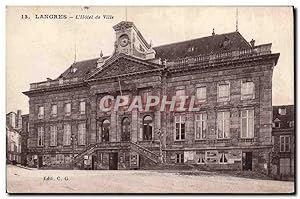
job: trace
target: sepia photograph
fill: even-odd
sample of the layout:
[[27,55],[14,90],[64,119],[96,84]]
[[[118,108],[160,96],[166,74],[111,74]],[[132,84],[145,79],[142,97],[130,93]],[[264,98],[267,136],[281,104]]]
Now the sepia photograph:
[[295,194],[296,157],[294,76],[294,7],[290,6],[226,6],[109,6],[6,6],[6,144],[6,193],[11,194],[34,194],[38,193],[57,194]]

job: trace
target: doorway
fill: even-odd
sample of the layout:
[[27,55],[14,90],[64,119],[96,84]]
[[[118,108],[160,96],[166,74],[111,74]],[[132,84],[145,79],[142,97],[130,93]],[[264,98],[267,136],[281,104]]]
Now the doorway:
[[248,171],[252,171],[252,152],[243,152],[242,156],[242,160],[243,170]]
[[110,153],[109,156],[109,170],[117,170],[118,168],[118,153],[116,152],[112,153]]
[[91,169],[94,170],[95,170],[95,166],[96,158],[95,156],[92,156],[92,160],[91,163],[92,161]]
[[43,165],[43,158],[44,157],[40,156],[38,158],[38,168],[41,168]]

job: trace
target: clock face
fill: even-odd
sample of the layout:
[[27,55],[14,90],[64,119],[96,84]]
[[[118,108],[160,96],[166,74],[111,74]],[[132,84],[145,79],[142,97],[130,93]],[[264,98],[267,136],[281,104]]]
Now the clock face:
[[119,37],[119,44],[123,47],[127,46],[129,42],[129,38],[128,35],[123,35]]

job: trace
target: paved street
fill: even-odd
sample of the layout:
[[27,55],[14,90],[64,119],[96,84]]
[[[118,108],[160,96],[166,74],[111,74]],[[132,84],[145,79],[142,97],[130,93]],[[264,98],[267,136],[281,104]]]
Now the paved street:
[[159,192],[166,193],[214,193],[218,192],[227,193],[231,192],[238,193],[271,193],[275,192],[280,193],[293,192],[293,182],[266,180],[251,179],[219,175],[209,175],[205,173],[202,175],[179,175],[175,172],[159,171],[143,171],[137,170],[115,171],[97,171],[75,170],[31,170],[9,165],[7,168],[7,191],[11,193],[34,193],[38,192],[51,193],[78,193],[82,192],[97,193],[155,193]]

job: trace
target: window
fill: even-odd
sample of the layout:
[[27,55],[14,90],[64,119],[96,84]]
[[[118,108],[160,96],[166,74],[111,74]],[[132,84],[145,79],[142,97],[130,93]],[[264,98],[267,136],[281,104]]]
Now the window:
[[65,114],[66,116],[70,116],[71,114],[71,103],[66,103],[65,106]]
[[291,166],[290,162],[291,164],[291,159],[289,158],[280,158],[280,174],[283,175],[291,175]]
[[220,164],[224,164],[228,163],[228,153],[219,153],[219,162]]
[[205,159],[205,153],[203,152],[196,152],[197,158],[197,164],[204,164],[206,162]]
[[206,100],[206,87],[199,87],[197,88],[196,89],[196,97],[198,102],[205,102]]
[[86,106],[85,101],[81,101],[80,104],[80,114],[85,114],[86,108]]
[[294,121],[290,121],[289,123],[289,127],[292,127],[290,128],[294,127]]
[[290,136],[288,135],[282,135],[284,136],[280,136],[280,152],[290,152],[290,143],[291,145],[290,140]]
[[71,128],[70,124],[65,124],[64,127],[63,142],[64,145],[67,146],[71,145]]
[[227,84],[219,84],[218,87],[218,101],[221,102],[229,101],[230,97],[230,87],[229,83],[225,83]]
[[[110,98],[109,98],[105,99],[105,101],[103,103],[104,108],[108,108],[111,107],[111,106],[113,102],[114,101]],[[105,97],[107,97],[106,95]],[[103,96],[103,98],[104,98],[104,97]]]
[[10,146],[10,151],[12,151],[13,153],[14,149],[14,145],[15,147],[14,143],[11,143]]
[[218,138],[228,138],[229,133],[230,129],[230,112],[226,112],[228,111],[224,112],[218,112],[217,115],[217,122],[218,134]]
[[280,122],[274,122],[275,129],[276,128],[280,128]]
[[103,136],[102,137],[102,142],[109,142],[109,137],[110,125],[110,121],[106,119],[102,122],[102,123],[99,129],[100,133],[99,131],[99,135]]
[[254,136],[254,110],[242,110],[241,113],[241,137],[244,138],[253,138]]
[[142,103],[145,104],[147,103],[147,97],[151,95],[151,91],[144,91],[142,94]]
[[277,118],[274,120],[273,127],[278,128],[280,128],[280,120]]
[[44,117],[44,107],[42,106],[41,105],[38,109],[38,119],[43,119]]
[[153,120],[151,116],[145,116],[143,120],[143,139],[146,140],[152,140],[153,126]]
[[286,115],[286,108],[279,108],[278,111],[279,114],[282,115]]
[[206,163],[210,164],[214,164],[218,163],[218,152],[216,151],[206,151]]
[[85,145],[86,143],[86,124],[84,123],[80,123],[78,126],[78,145]]
[[[124,100],[129,102],[125,105],[119,108],[121,111],[127,111],[129,107],[130,103],[130,99],[131,101],[130,96],[130,95],[127,94],[122,96],[125,98]],[[123,98],[121,101],[123,102]]]
[[184,163],[184,154],[180,153],[178,154],[176,154],[176,163]]
[[188,52],[193,52],[194,51],[194,47],[192,46],[191,46],[188,48]]
[[43,146],[44,144],[44,127],[38,127],[38,146]]
[[50,146],[56,146],[57,144],[57,126],[50,126]]
[[176,102],[180,102],[181,101],[180,97],[183,96],[185,96],[185,90],[183,89],[179,89],[181,90],[176,90]]
[[57,115],[57,105],[52,105],[51,108],[51,115],[52,117],[56,117]]
[[184,140],[185,138],[185,115],[178,115],[176,116],[175,117],[175,140],[177,141]]
[[196,114],[195,117],[195,139],[204,139],[206,138],[207,130],[207,115],[206,113],[202,113],[200,114]]
[[242,100],[249,99],[254,99],[254,88],[255,90],[254,83],[252,82],[242,82],[241,89],[241,98]]
[[130,127],[130,121],[126,116],[122,121],[122,127],[121,132],[122,132],[121,136],[121,140],[124,141],[129,141],[130,139],[131,128]]

